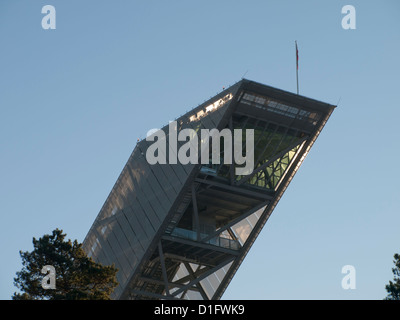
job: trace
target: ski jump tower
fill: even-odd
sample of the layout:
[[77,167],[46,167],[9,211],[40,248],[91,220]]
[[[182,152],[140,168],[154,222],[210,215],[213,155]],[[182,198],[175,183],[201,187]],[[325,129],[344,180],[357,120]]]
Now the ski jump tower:
[[[144,140],[138,142],[87,235],[84,241],[84,249],[95,261],[107,265],[114,264],[118,268],[117,279],[119,284],[113,294],[113,299],[220,299],[231,280],[329,118],[335,106],[248,80],[243,79],[176,120],[177,130],[192,129],[197,132],[201,129],[254,129],[254,170],[248,175],[235,175],[235,164],[224,164],[224,151],[220,153],[220,164],[170,164],[149,164],[145,155],[152,142]],[[162,129],[168,138],[168,125]],[[167,141],[166,152],[171,152]],[[185,143],[177,141],[178,146]]]

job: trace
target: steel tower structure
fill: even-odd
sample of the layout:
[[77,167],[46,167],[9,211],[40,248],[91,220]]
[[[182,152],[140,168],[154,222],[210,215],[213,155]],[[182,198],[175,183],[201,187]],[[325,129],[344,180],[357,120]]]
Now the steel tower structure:
[[[144,155],[152,142],[144,140],[138,142],[87,235],[84,241],[84,249],[95,261],[107,265],[114,264],[119,269],[117,276],[119,284],[113,294],[113,299],[219,299],[222,295],[320,133],[336,106],[243,79],[177,119],[178,130],[189,128],[198,131],[202,129],[254,129],[254,170],[248,175],[235,175],[235,164],[223,164],[224,151],[220,151],[221,164],[149,164]],[[161,128],[168,137],[168,126]],[[166,153],[172,152],[167,145]]]

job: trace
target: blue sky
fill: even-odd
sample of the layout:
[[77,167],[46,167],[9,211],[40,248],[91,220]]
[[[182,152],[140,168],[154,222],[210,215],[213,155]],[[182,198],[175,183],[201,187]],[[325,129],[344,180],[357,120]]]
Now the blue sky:
[[[64,230],[69,238],[83,240],[133,149],[138,138],[144,138],[148,129],[161,127],[238,80],[245,74],[246,78],[292,92],[296,91],[295,55],[294,40],[298,40],[300,94],[338,106],[223,296],[224,299],[383,299],[386,295],[384,286],[392,278],[393,254],[400,251],[399,148],[400,84],[400,4],[397,0],[377,1],[226,1],[119,1],[1,0],[0,5],[0,196],[1,213],[0,234],[0,299],[9,299],[14,292],[13,277],[22,268],[19,250],[32,250],[32,237],[40,237],[58,227]],[[56,30],[43,30],[41,8],[48,3],[56,8]],[[356,10],[356,30],[344,30],[341,25],[343,5],[352,4]],[[353,265],[356,270],[356,290],[344,290],[341,286],[343,265]]]

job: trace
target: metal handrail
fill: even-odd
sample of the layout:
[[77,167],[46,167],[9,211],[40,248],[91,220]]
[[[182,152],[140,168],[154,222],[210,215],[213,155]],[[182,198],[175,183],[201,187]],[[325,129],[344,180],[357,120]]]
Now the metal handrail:
[[[239,250],[240,248],[240,243],[237,241],[228,238],[215,236],[217,237],[212,238],[204,243],[205,243],[225,248],[233,250]],[[176,227],[171,233],[171,236],[175,236],[175,237],[196,241],[197,243],[197,232],[190,230]],[[209,235],[201,233],[200,234],[200,238],[204,238]]]

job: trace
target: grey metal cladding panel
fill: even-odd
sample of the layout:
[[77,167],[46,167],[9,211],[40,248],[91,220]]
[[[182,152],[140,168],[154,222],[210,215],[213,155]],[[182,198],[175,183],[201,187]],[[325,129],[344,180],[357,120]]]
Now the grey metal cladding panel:
[[[136,166],[137,170],[133,170],[131,171],[133,178],[133,182],[137,197],[130,199],[132,205],[134,209],[139,204],[146,214],[154,230],[157,231],[160,225],[160,221],[157,215],[149,202],[148,198],[155,197],[155,195],[150,192],[147,186],[147,182],[145,178],[144,174],[139,173],[140,171],[140,163],[141,159],[136,160]],[[148,195],[145,193],[151,193]],[[135,200],[137,202],[135,205]]]
[[217,126],[212,120],[209,116],[206,116],[196,121],[196,123],[199,122],[204,129],[210,130],[216,128],[217,128]]
[[[173,164],[169,163],[169,165],[175,173],[175,174],[180,182],[180,190],[186,181],[188,174],[185,169],[179,162],[178,156],[179,144],[177,144],[178,145],[178,149],[175,151],[177,152],[173,152],[173,157],[175,157],[177,164]],[[169,139],[167,139],[167,143],[166,146],[169,154],[170,151],[169,148],[170,146]],[[167,158],[167,162],[168,164],[168,160]]]
[[117,273],[117,279],[119,283],[124,283],[127,279],[126,275],[122,269],[122,265],[120,261],[116,255],[112,247],[110,244],[108,237],[106,238],[108,239],[102,239],[100,242],[102,246],[102,250],[101,251],[103,255],[108,257],[107,259],[107,263],[102,263],[106,265],[110,265],[114,264],[117,269],[119,270]]
[[[198,139],[197,143],[198,147],[198,154],[200,154],[200,150],[199,141],[200,135],[201,123],[197,123],[200,125],[200,128],[197,128],[197,124],[193,122],[187,122],[182,124],[182,126],[181,130],[186,129],[190,129],[196,131],[197,131]],[[187,175],[181,176],[181,177],[185,179],[185,183],[192,170],[195,168],[196,164],[189,163],[187,164],[181,164],[179,160],[178,158],[178,164],[172,166],[176,166],[180,165],[184,170],[186,174]],[[188,141],[178,141],[177,144],[178,150],[190,140],[186,140]]]
[[[126,165],[124,169],[119,178],[119,180],[114,187],[112,192],[109,197],[108,202],[114,199],[118,199],[120,204],[119,207],[123,207],[129,205],[129,200],[137,195],[137,190],[135,190],[135,186],[133,182],[141,179],[141,176],[138,174],[139,170],[137,167],[136,163],[133,159],[142,157],[139,152],[135,152]],[[133,165],[133,170],[131,169]]]
[[145,172],[141,167],[141,163],[142,159],[136,159],[136,160],[133,164],[129,164],[128,167],[128,172],[130,176],[132,185],[134,190],[129,196],[125,207],[132,205],[135,203],[135,199],[140,198],[142,198],[142,201],[146,200],[147,202],[147,196],[143,194],[143,192],[140,186],[143,184],[147,184],[146,176],[148,175],[148,172]]
[[[161,219],[158,217],[166,214],[162,213],[166,210],[162,208],[160,203],[158,203],[158,196],[162,196],[163,193],[156,195],[152,188],[150,189],[148,180],[152,181],[151,185],[155,188],[158,188],[159,191],[163,192],[153,173],[143,158],[138,158],[134,163],[136,169],[131,170],[131,163],[127,167],[127,171],[130,176],[130,181],[132,184],[132,192],[127,193],[127,198],[124,202],[124,208],[131,206],[138,207],[138,203],[146,212],[146,214],[149,218],[156,231],[161,223]],[[157,208],[155,211],[153,207]]]
[[219,127],[222,119],[226,116],[227,112],[230,108],[233,108],[237,101],[239,97],[239,95],[241,91],[241,83],[239,83],[229,88],[230,93],[232,94],[232,98],[228,101],[222,106],[217,109],[216,110],[215,119],[212,120],[215,122],[219,122],[216,124],[218,128]]
[[[190,119],[190,115],[188,115],[186,119],[182,120],[181,129],[191,129],[195,131],[199,137],[200,133],[200,130],[203,129],[208,129],[208,127],[206,125],[199,120],[203,119],[208,117],[206,116],[205,116],[200,119],[195,121],[191,121]],[[181,142],[184,143],[186,142]]]
[[143,185],[143,190],[145,194],[148,193],[152,192],[152,196],[153,197],[149,198],[148,204],[151,209],[153,209],[154,213],[155,213],[155,217],[151,217],[152,219],[152,224],[157,232],[160,227],[171,207],[171,205],[170,201],[167,196],[166,197],[164,193],[154,194],[152,189],[152,185],[150,184],[147,184]]
[[118,273],[122,272],[124,281],[129,277],[130,271],[129,273],[130,267],[129,263],[123,252],[123,250],[117,239],[116,235],[114,233],[112,229],[107,235],[107,240],[109,243],[118,264],[117,267],[119,271]]
[[[170,165],[175,169],[175,170],[180,178],[184,178],[187,180],[188,177],[194,168],[195,168],[196,164],[189,163],[187,164],[183,164],[179,163],[179,159],[177,164]],[[185,143],[184,142],[180,144],[177,145],[179,146],[178,148]],[[182,171],[183,170],[179,170],[178,166],[184,170],[184,174]],[[200,154],[200,151],[198,151],[198,154]]]
[[[189,164],[191,163],[186,164],[182,164],[178,162],[177,164],[172,164],[171,166],[178,176],[180,180],[185,179],[185,181],[188,179],[189,175],[195,166],[195,164]],[[182,188],[184,184],[185,183],[182,183]]]
[[[167,190],[169,185],[173,188],[176,194],[180,194],[179,193],[182,188],[184,182],[181,181],[175,171],[168,162],[168,156],[166,155],[167,164],[156,164],[151,166],[156,166],[162,170],[167,178],[169,184],[164,185]],[[152,142],[144,140],[140,142],[143,153],[145,153],[147,149],[153,142]],[[168,148],[169,146],[170,145],[166,144],[166,149],[168,153]]]
[[128,269],[131,273],[131,271],[135,266],[136,256],[135,256],[130,243],[128,240],[128,236],[126,234],[124,230],[128,231],[130,231],[125,229],[120,225],[125,223],[124,222],[121,218],[122,218],[122,214],[117,214],[116,217],[117,222],[113,230],[114,234],[116,237],[123,251],[123,252],[129,263],[130,268]]
[[143,210],[140,204],[137,200],[138,199],[134,199],[134,201],[131,207],[133,217],[135,217],[137,221],[137,225],[131,227],[135,227],[134,228],[135,233],[139,236],[142,244],[146,251],[148,247],[155,234],[155,231],[150,222],[146,214]]
[[128,221],[124,211],[121,210],[120,214],[118,216],[118,223],[124,234],[128,243],[127,254],[127,256],[132,266],[136,266],[137,262],[144,252],[144,251],[140,243],[138,238],[136,236],[130,225],[130,222]]
[[[180,191],[183,185],[186,181],[188,173],[182,165],[176,165],[179,164],[178,156],[179,144],[183,142],[177,142],[177,137],[179,133],[178,131],[176,137],[171,137],[169,134],[168,128],[167,128],[163,130],[166,135],[166,139],[165,143],[166,147],[166,160],[167,164],[162,164],[162,166],[170,166],[178,180],[180,184],[176,189]],[[175,148],[170,148],[170,139],[174,139],[177,144],[177,150],[172,150]],[[143,141],[143,145],[146,151],[151,142],[145,141]],[[170,154],[177,164],[175,164],[168,158],[170,158]]]
[[88,254],[94,242],[94,234],[91,229],[93,228],[93,223],[90,230],[89,231],[85,237],[84,241],[82,243],[82,247],[86,254]]
[[227,113],[230,108],[233,108],[233,104],[236,102],[232,99],[235,99],[235,95],[231,100],[221,107],[222,108],[217,109],[217,111],[220,115],[219,121],[217,125],[218,129],[221,125],[221,123],[226,116]]
[[152,170],[155,176],[163,190],[167,198],[170,199],[170,200],[171,205],[178,194],[178,193],[173,187],[170,182],[170,178],[169,180],[161,167],[165,167],[163,165],[155,164],[156,165],[151,165]]
[[86,242],[88,246],[86,249],[84,249],[87,255],[91,254],[91,258],[97,263],[99,263],[103,265],[110,265],[112,264],[109,260],[104,254],[100,241],[96,242],[96,249],[93,253],[91,249],[93,245],[94,246],[95,241],[97,238],[93,231],[88,237],[91,239]]
[[129,182],[131,185],[131,190],[126,196],[126,202],[124,206],[124,208],[131,205],[133,203],[133,199],[134,199],[138,196],[137,185],[138,184],[137,182],[138,178],[135,170],[136,169],[131,167],[131,164],[128,164],[127,169],[127,173],[129,176]]
[[[169,183],[174,191],[175,195],[177,196],[180,192],[182,190],[183,184],[178,178],[175,172],[171,166],[172,165],[166,164],[158,164],[154,166],[156,166],[161,170],[163,171],[169,182]],[[167,188],[168,184],[167,185],[166,183],[165,188]]]
[[147,248],[148,242],[146,239],[148,239],[148,236],[146,235],[144,230],[140,224],[138,219],[134,213],[131,207],[123,209],[124,215],[126,218],[130,228],[132,229],[133,233],[131,238],[133,242],[135,245],[134,249],[138,257],[138,258],[144,253]]
[[[172,156],[176,159],[177,164],[171,164],[169,161],[169,157],[167,156],[166,161],[167,159],[167,164],[160,164],[159,166],[164,170],[168,170],[169,167],[170,169],[170,173],[169,178],[170,184],[174,185],[174,189],[180,192],[188,176],[188,173],[186,172],[184,167],[180,164],[179,163],[177,152],[173,152]],[[167,139],[166,144],[166,149],[168,154],[169,154],[170,150],[169,149],[169,139]]]
[[205,127],[210,130],[215,128],[216,129],[220,128],[221,126],[221,121],[224,117],[232,102],[235,97],[232,98],[232,99],[214,111],[209,113],[205,116],[200,119],[201,122],[204,126]]
[[[194,164],[188,163],[190,164],[183,165],[185,170],[188,174],[187,178],[190,175],[195,168],[196,166],[196,164]],[[198,154],[200,155],[201,153],[200,152],[201,150],[199,145],[199,147]],[[201,161],[200,159],[199,162]]]
[[103,265],[110,266],[114,263],[110,261],[109,261],[107,257],[105,255],[104,251],[100,244],[100,248],[96,254],[92,256],[94,261]]
[[158,223],[157,221],[153,221],[156,231],[161,224],[170,209],[172,202],[161,187],[160,183],[154,175],[151,167],[144,159],[139,159],[137,162],[138,167],[146,172],[147,172],[146,179],[139,184],[139,188],[143,191],[143,195],[146,197],[149,204],[157,215]]
[[98,235],[98,239],[101,247],[101,250],[98,252],[101,253],[97,256],[102,257],[103,257],[102,263],[106,265],[113,265],[111,264],[119,265],[119,263],[116,259],[114,253],[107,240],[103,238],[103,236]]
[[102,249],[101,248],[101,252],[103,253],[103,255],[107,260],[107,264],[110,265],[114,263],[116,263],[114,254],[106,238],[96,230],[95,233],[96,233],[96,237],[98,240]]
[[109,198],[109,208],[115,208],[110,214],[107,214],[107,217],[102,220],[98,221],[95,229],[97,233],[97,237],[111,262],[115,260],[115,252],[118,250],[112,246],[109,241],[109,235],[113,228],[117,222],[115,216],[117,212],[117,201],[116,197],[113,193]]
[[96,228],[101,224],[103,220],[107,218],[107,208],[110,207],[108,200],[106,202],[101,209],[92,225],[91,229],[90,229],[88,234],[86,238],[88,237],[90,233],[96,234]]
[[147,164],[147,161],[143,158],[139,158],[135,160],[135,163],[131,167],[134,165],[134,168],[131,168],[131,173],[132,178],[135,189],[137,191],[136,196],[142,199],[153,199],[155,195],[153,190],[148,194],[143,192],[143,186],[150,184],[148,183],[153,183],[158,184],[151,169]]
[[117,286],[111,295],[111,298],[115,300],[116,299],[118,299],[121,295],[123,291],[123,288],[121,286]]
[[[201,161],[201,130],[206,129],[212,128],[215,124],[207,119],[204,124],[201,120],[195,121],[190,121],[190,116],[189,112],[187,116],[185,116],[181,117],[182,124],[181,126],[181,130],[184,129],[192,129],[196,131],[197,132],[198,144],[198,162],[200,165]],[[193,164],[189,163],[190,164],[182,165],[184,169],[188,175],[189,176],[195,168],[196,168],[197,164]],[[187,142],[180,142],[179,147],[180,147]],[[201,119],[204,119],[208,117],[205,117]]]
[[119,182],[115,187],[113,191],[114,191],[116,197],[119,201],[120,207],[127,205],[129,203],[128,201],[129,197],[133,196],[135,195],[135,191],[131,176],[129,172],[129,164],[127,164],[127,165],[124,169],[124,171],[120,178]]
[[[204,124],[200,122],[200,119],[206,118],[208,115],[208,113],[205,113],[203,117],[197,118],[197,117],[197,112],[198,114],[199,110],[196,111],[192,110],[180,118],[179,122],[181,127],[181,130],[187,128],[196,129],[198,125],[200,125],[200,129],[208,129],[210,127],[209,126],[204,126]],[[193,115],[197,119],[192,120],[190,119]],[[205,112],[205,108],[201,109],[204,113]],[[214,123],[213,122],[210,126],[211,127],[213,127]]]
[[[217,128],[217,126],[221,117],[221,115],[216,111],[218,110],[214,110],[214,111],[203,114],[205,115],[197,118],[197,120],[193,121],[188,120],[190,124],[191,123],[195,126],[196,124],[201,123],[204,127],[206,129],[210,129]],[[203,109],[204,113],[207,106],[206,105]],[[187,115],[190,119],[191,114]],[[196,113],[193,114],[196,115]]]
[[119,200],[119,209],[122,209],[130,205],[131,201],[131,199],[136,197],[137,195],[137,190],[136,190],[134,181],[137,179],[132,173],[132,171],[130,168],[130,164],[126,165],[124,173],[120,182],[114,189],[115,194],[115,198]]
[[165,215],[164,211],[159,202],[157,197],[153,193],[148,183],[141,183],[139,186],[142,192],[142,195],[138,197],[138,201],[141,205],[150,221],[153,228],[156,232],[158,230],[161,224],[161,218]]
[[103,236],[104,237],[104,241],[108,243],[109,247],[106,251],[107,252],[108,250],[109,255],[113,257],[113,259],[117,264],[118,262],[119,268],[120,268],[126,264],[128,262],[123,260],[124,256],[121,257],[122,248],[119,244],[115,235],[113,231],[117,226],[117,222],[115,218],[112,223],[109,224]]
[[153,229],[149,228],[148,225],[150,223],[145,215],[136,199],[134,203],[130,208],[131,212],[127,217],[130,224],[143,249],[147,250],[149,244],[149,240],[153,237],[154,233]]
[[[110,265],[110,264],[106,256],[104,256],[102,248],[100,242],[96,242],[97,237],[94,232],[91,232],[88,236],[86,240],[87,240],[85,244],[86,246],[84,249],[87,255],[92,254],[92,258],[95,262],[100,263],[104,265]],[[94,253],[92,252],[91,248],[93,247],[96,246],[96,249]]]
[[[143,212],[146,219],[144,219],[144,228],[148,228],[149,231],[153,231],[154,235],[159,228],[160,224],[157,215],[154,210],[150,203],[143,197],[138,197],[137,200],[142,211]],[[150,225],[146,225],[147,220]],[[133,208],[135,209],[134,205]]]
[[[225,114],[226,109],[227,110],[230,103],[237,100],[237,94],[245,81],[242,80],[231,86],[227,89],[219,93],[215,96],[211,98],[192,110],[187,113],[178,119],[179,120],[185,121],[193,116],[198,116],[203,110],[204,114],[199,117],[204,117],[209,115],[214,114],[212,121],[213,125],[208,126],[207,129],[216,128],[220,122],[220,121]],[[225,104],[215,109],[210,112],[206,112],[209,106],[210,106],[217,101],[227,96],[228,94],[232,94],[232,98],[224,103]]]
[[[151,165],[146,162],[143,164],[150,173],[147,178],[149,185],[153,191],[154,195],[158,198],[165,198],[166,202],[170,204],[167,208],[168,211],[170,207],[173,203],[173,201],[174,197],[167,193],[166,186],[159,180],[164,180],[165,184],[169,180],[167,180],[162,172],[159,172],[159,177],[155,172],[155,168],[159,169],[157,164],[155,165]],[[168,183],[169,186],[171,190],[171,187],[169,183]]]
[[116,290],[120,288],[121,288],[120,290],[122,291],[126,284],[126,280],[122,272],[118,271],[116,275],[117,281],[118,282],[118,286],[117,286]]
[[96,236],[95,235],[92,230],[87,235],[83,243],[82,242],[82,247],[86,254],[89,254],[93,245],[94,245]]
[[112,221],[113,213],[116,210],[120,208],[120,204],[123,203],[123,198],[121,198],[121,192],[117,190],[119,190],[119,184],[116,184],[113,189],[110,193],[108,197],[106,202],[100,212],[93,225],[93,229],[97,231],[98,236],[99,235],[99,231],[104,227],[108,225],[109,221]]
[[[113,208],[111,206],[110,202],[112,197],[113,197],[115,189],[119,186],[120,186],[122,180],[127,171],[125,166],[122,171],[118,179],[110,193],[107,198],[103,206],[100,211],[95,220],[95,224],[98,220],[101,220],[110,215]],[[136,147],[129,158],[130,159],[140,154],[140,149],[139,151]]]

